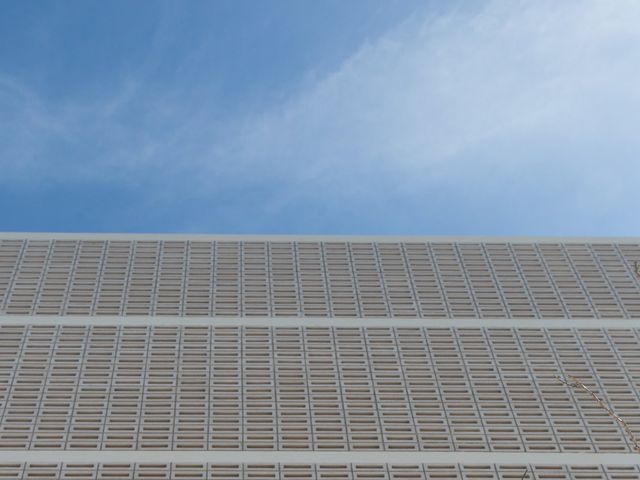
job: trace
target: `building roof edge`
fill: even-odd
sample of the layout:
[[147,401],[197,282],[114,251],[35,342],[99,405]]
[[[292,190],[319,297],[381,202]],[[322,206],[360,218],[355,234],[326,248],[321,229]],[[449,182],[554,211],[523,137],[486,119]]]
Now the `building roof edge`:
[[277,234],[273,235],[257,234],[194,234],[152,233],[110,233],[56,232],[0,232],[0,239],[64,240],[120,240],[124,241],[143,240],[188,241],[209,241],[213,240],[232,241],[270,241],[277,242],[302,241],[374,242],[388,243],[403,242],[440,242],[475,243],[479,242],[490,243],[533,243],[640,243],[640,237],[574,236],[470,236],[404,235],[287,235]]

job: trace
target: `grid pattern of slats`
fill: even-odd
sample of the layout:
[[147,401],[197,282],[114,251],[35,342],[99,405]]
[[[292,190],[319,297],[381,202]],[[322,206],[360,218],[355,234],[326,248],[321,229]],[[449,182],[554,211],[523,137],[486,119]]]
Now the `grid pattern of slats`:
[[400,465],[386,464],[179,464],[95,464],[90,463],[64,464],[28,464],[16,463],[12,464],[0,464],[0,478],[10,480],[39,479],[92,480],[123,479],[174,480],[234,480],[250,479],[255,480],[425,480],[429,479],[448,480],[519,480],[523,478],[555,480],[640,480],[639,466],[619,466],[607,465],[585,466],[563,465],[524,465],[407,464]]
[[0,449],[253,450],[365,450],[587,452],[630,452],[624,432],[589,396],[558,383],[556,375],[576,375],[607,401],[637,432],[640,428],[640,331],[631,329],[511,329],[290,327],[136,326],[0,326]]
[[400,243],[334,242],[180,241],[20,240],[4,239],[0,241],[0,313],[19,315],[117,315],[323,317],[515,318],[640,318],[640,279],[635,272],[635,262],[640,261],[640,244],[530,243]]

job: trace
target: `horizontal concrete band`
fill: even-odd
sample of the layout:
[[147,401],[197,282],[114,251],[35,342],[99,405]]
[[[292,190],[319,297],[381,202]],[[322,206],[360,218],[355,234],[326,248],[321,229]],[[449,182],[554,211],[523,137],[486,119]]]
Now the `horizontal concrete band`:
[[300,464],[350,463],[359,464],[451,464],[455,463],[517,465],[529,464],[542,465],[557,465],[562,464],[579,466],[594,465],[640,465],[640,454],[596,453],[529,453],[491,452],[343,452],[291,451],[157,451],[115,450],[103,451],[69,450],[60,451],[44,450],[0,450],[0,463],[190,463],[242,463],[246,464],[265,463]]
[[358,235],[243,235],[181,234],[167,234],[93,233],[6,232],[0,232],[0,239],[64,240],[121,240],[126,241],[141,240],[164,241],[243,241],[302,242],[306,241],[317,242],[377,242],[381,243],[390,242],[425,242],[470,243],[584,243],[605,244],[603,243],[635,244],[640,243],[640,237],[563,237],[533,236],[507,236],[503,237],[495,236],[412,236],[372,235],[368,236]]
[[225,326],[288,327],[419,327],[446,328],[450,327],[461,328],[640,328],[640,319],[581,318],[531,319],[492,319],[488,318],[478,319],[424,318],[336,318],[310,317],[182,317],[160,316],[84,316],[8,315],[0,317],[0,325],[80,325],[103,326],[119,325],[138,326]]

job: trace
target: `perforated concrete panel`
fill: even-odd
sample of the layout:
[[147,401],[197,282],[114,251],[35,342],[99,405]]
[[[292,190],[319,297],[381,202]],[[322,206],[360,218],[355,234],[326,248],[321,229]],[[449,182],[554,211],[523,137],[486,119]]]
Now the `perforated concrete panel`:
[[0,479],[158,479],[347,480],[640,479],[640,457],[624,427],[586,392],[562,384],[557,378],[577,377],[635,432],[640,435],[640,278],[636,272],[640,256],[640,240],[419,239],[273,238],[191,238],[139,236],[0,235]]
[[543,318],[559,317],[640,318],[640,280],[633,270],[640,259],[640,243],[415,242],[315,241],[90,240],[0,238],[0,312],[17,315],[98,315],[330,317]]
[[634,427],[639,427],[640,338],[638,330],[361,328],[319,327],[276,328],[256,327],[79,327],[73,326],[0,326],[0,449],[304,450],[543,451],[628,452],[629,446],[618,424],[587,395],[575,392],[558,382],[556,376],[577,375]]
[[65,464],[15,464],[0,464],[0,478],[16,480],[58,478],[68,480],[143,479],[156,480],[236,480],[248,479],[261,480],[479,480],[519,480],[523,477],[554,480],[640,480],[640,472],[636,466],[614,466],[536,465],[524,464],[520,465],[410,464],[398,465],[376,464],[171,464],[164,463],[142,464],[95,464],[87,463]]

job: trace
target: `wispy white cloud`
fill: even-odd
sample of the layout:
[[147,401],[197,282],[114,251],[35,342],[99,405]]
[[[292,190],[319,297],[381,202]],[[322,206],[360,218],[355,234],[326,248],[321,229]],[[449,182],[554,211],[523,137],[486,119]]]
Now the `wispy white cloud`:
[[[478,12],[458,11],[445,16],[412,21],[355,54],[336,72],[293,100],[241,125],[241,133],[228,146],[228,155],[252,162],[271,157],[264,169],[271,170],[280,162],[283,171],[306,177],[310,171],[328,173],[334,169],[389,166],[422,172],[431,165],[488,148],[493,140],[518,138],[524,148],[535,148],[536,144],[559,141],[592,143],[587,136],[596,135],[603,139],[622,136],[628,141],[636,142],[634,125],[640,119],[638,78],[640,74],[640,5],[636,2],[517,2],[493,1]],[[500,159],[518,163],[518,156]]]
[[[465,195],[472,184],[476,196],[490,195],[476,184],[486,182],[490,190],[500,178],[517,178],[520,171],[530,175],[530,189],[549,188],[564,202],[604,202],[606,211],[631,198],[640,202],[634,179],[640,177],[639,146],[640,100],[640,3],[634,0],[492,1],[436,14],[420,12],[380,38],[361,47],[332,74],[309,83],[281,103],[265,110],[226,120],[210,113],[207,100],[197,107],[174,102],[171,91],[146,91],[143,77],[112,98],[95,103],[51,107],[34,93],[5,78],[0,83],[2,182],[77,176],[133,181],[150,175],[188,179],[190,195],[211,197],[218,191],[277,184],[279,192],[268,199],[265,210],[283,208],[302,196],[324,198],[331,190],[339,199],[378,193],[369,191],[382,183],[410,194],[427,186]],[[172,190],[163,188],[157,195],[171,195]]]

